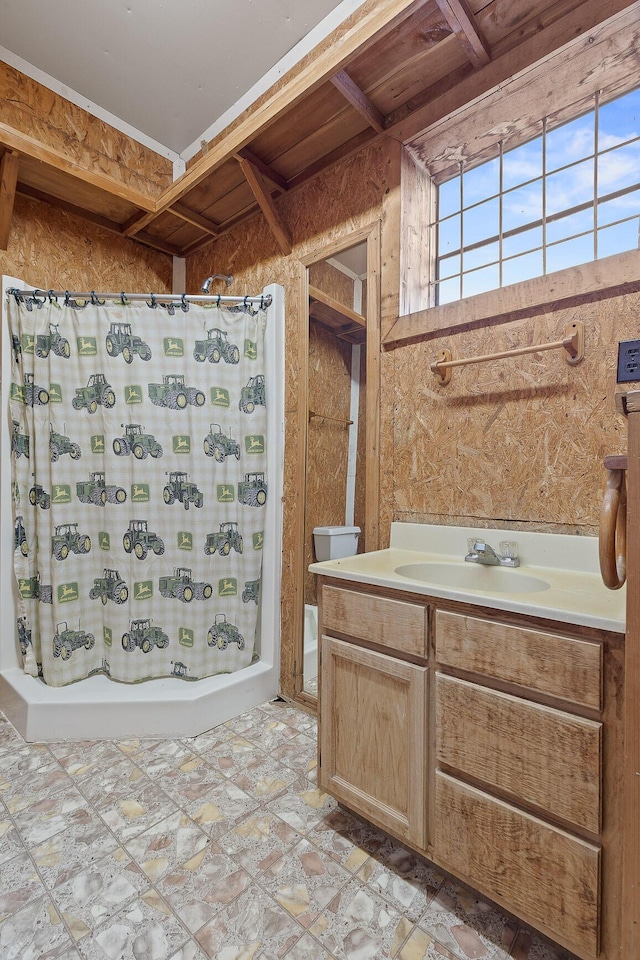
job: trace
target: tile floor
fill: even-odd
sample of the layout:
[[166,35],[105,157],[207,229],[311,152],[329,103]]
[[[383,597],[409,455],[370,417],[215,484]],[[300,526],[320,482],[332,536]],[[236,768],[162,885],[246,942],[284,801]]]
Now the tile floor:
[[389,838],[345,812],[315,786],[315,719],[281,702],[269,702],[194,739],[26,744],[0,713],[0,957],[4,960],[271,960],[508,960],[572,960],[568,957]]

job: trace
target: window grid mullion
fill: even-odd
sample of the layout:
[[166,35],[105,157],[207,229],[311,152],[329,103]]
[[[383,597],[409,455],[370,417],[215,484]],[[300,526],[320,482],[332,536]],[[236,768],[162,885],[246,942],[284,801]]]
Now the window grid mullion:
[[598,244],[599,240],[598,233],[598,189],[599,187],[598,176],[599,136],[599,120],[600,98],[600,92],[598,89],[595,94],[594,143],[594,189],[593,193],[594,199],[594,261],[598,259]]
[[545,117],[542,122],[543,129],[542,132],[542,226],[542,274],[544,277],[547,273],[546,239],[547,215],[546,179],[547,173],[546,143],[547,131],[547,118]]

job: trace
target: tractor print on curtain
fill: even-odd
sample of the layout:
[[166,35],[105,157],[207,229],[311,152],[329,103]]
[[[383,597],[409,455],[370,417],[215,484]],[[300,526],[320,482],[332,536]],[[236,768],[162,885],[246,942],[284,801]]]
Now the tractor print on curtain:
[[260,593],[265,504],[268,498],[264,353],[265,313],[244,304],[229,309],[193,304],[178,310],[159,310],[158,303],[82,301],[10,294],[8,311],[13,348],[11,395],[15,570],[20,598],[16,631],[26,671],[57,687],[98,673],[128,683],[168,675],[190,680],[243,668],[253,660]]

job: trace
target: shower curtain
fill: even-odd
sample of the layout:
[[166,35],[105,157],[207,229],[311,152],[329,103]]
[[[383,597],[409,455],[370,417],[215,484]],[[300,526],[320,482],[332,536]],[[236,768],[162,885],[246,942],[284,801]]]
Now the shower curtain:
[[10,408],[12,423],[12,500],[14,508],[14,566],[19,595],[17,631],[26,672],[58,687],[98,673],[129,683],[171,675],[190,680],[241,669],[254,659],[267,491],[264,344],[266,313],[246,303],[229,308],[186,302],[103,300],[10,295],[8,306],[12,356]]

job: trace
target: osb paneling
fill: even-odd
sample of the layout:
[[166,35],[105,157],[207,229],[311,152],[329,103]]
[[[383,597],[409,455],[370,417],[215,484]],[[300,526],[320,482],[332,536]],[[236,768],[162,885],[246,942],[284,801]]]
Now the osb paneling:
[[172,262],[171,258],[41,202],[18,195],[15,201],[8,250],[0,252],[0,272],[20,279],[31,286],[52,289],[111,291],[150,291],[164,293],[171,291],[172,275]]
[[172,182],[173,172],[171,161],[137,142],[5,63],[0,62],[0,100],[2,104],[2,122],[50,147],[61,151],[84,169],[103,173],[150,197],[156,198]]
[[360,378],[359,401],[359,424],[356,457],[356,477],[354,507],[354,524],[362,529],[358,543],[358,553],[366,552],[365,521],[366,515],[365,504],[366,486],[365,481],[366,463],[366,346],[362,344],[360,354]]
[[320,262],[309,267],[309,283],[334,299],[353,310],[354,306],[354,281],[342,272],[327,262]]
[[[583,308],[562,310],[555,313],[393,350],[383,357],[383,378],[392,384],[395,413],[393,423],[393,519],[417,521],[499,525],[504,520],[512,527],[596,533],[604,481],[603,456],[626,451],[626,423],[614,410],[617,341],[637,335],[638,295],[630,295]],[[574,367],[567,364],[562,350],[511,358],[455,369],[449,386],[440,387],[428,367],[442,348],[449,348],[455,357],[480,355],[563,338],[566,326],[575,319],[585,321],[585,361]]]
[[301,317],[299,310],[299,259],[316,255],[321,260],[323,248],[381,217],[383,197],[389,185],[393,147],[388,141],[380,141],[324,173],[295,192],[278,200],[278,208],[292,235],[293,251],[288,258],[281,254],[264,218],[260,214],[187,259],[187,291],[198,291],[204,278],[214,273],[233,274],[235,279],[228,293],[254,294],[270,283],[282,284],[285,291],[285,415],[285,447],[283,521],[284,527],[282,584],[281,671],[283,677],[291,677],[296,669],[297,650],[301,649],[302,624],[294,623],[292,617],[292,569],[297,557],[292,520],[298,495],[297,483],[300,467],[297,458],[299,431],[305,427],[306,410],[299,409],[297,393],[299,384],[298,348],[301,323],[307,323],[307,314]]
[[[309,420],[307,440],[307,484],[305,522],[305,602],[316,604],[316,576],[308,572],[307,567],[315,558],[313,550],[313,529],[317,526],[343,525],[345,521],[348,455],[350,430],[347,424],[314,417]],[[309,410],[345,420],[349,420],[351,385],[351,344],[337,338],[320,324],[312,320],[309,325]]]

